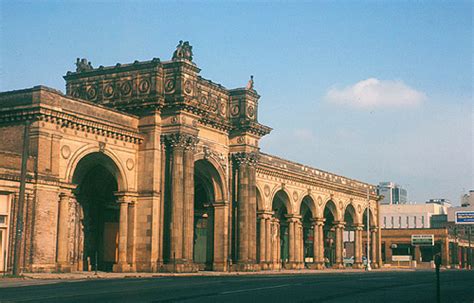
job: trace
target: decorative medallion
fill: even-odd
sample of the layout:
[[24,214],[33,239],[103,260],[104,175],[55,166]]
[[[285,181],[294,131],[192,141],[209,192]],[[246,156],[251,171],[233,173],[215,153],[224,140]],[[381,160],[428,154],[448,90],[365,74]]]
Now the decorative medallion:
[[294,201],[297,201],[298,199],[298,194],[295,190],[293,193],[293,197]]
[[240,143],[244,143],[245,142],[245,138],[243,136],[239,136],[241,137],[238,137],[237,142]]
[[64,145],[61,149],[61,154],[64,159],[68,159],[70,157],[71,153],[70,147],[66,145]]
[[254,116],[255,112],[254,108],[253,106],[249,106],[247,109],[248,115],[248,117],[252,118]]
[[177,117],[172,117],[171,119],[171,123],[175,124],[175,123],[179,122],[178,121]]
[[224,101],[221,101],[220,107],[220,111],[221,115],[225,116],[226,114],[226,105]]
[[208,100],[206,96],[202,96],[201,99],[201,103],[206,106],[208,105]]
[[218,105],[216,100],[215,99],[211,99],[210,104],[210,110],[214,112],[217,111]]
[[339,203],[339,207],[342,211],[343,207],[343,203],[341,200]]
[[264,193],[266,197],[267,195],[267,198],[270,194],[270,187],[267,185],[265,185],[264,188]]
[[359,206],[357,207],[358,213],[361,213],[361,205],[357,205]]
[[187,80],[186,80],[184,84],[184,90],[187,94],[191,94],[193,90],[192,83],[191,81]]
[[133,159],[129,158],[126,162],[126,166],[128,170],[132,170],[134,167],[134,163]]
[[318,198],[318,205],[321,206],[322,206],[322,199],[320,198]]
[[231,112],[232,116],[236,116],[238,115],[240,111],[240,107],[238,105],[234,105],[231,109]]
[[107,84],[104,88],[104,89],[103,93],[106,98],[109,98],[113,96],[114,92],[114,86],[111,84]]
[[132,87],[131,82],[129,81],[125,81],[121,86],[121,91],[123,95],[129,95],[131,93]]
[[104,153],[105,151],[106,143],[104,142],[99,142],[99,152],[100,152]]
[[140,81],[139,85],[139,89],[140,93],[147,93],[149,91],[150,87],[150,81],[146,79],[145,79],[141,81]]
[[165,86],[165,91],[168,92],[172,92],[175,88],[175,81],[172,79],[168,79],[167,81],[166,79]]
[[89,100],[90,100],[94,99],[97,95],[97,89],[93,86],[91,86],[87,91],[87,96]]

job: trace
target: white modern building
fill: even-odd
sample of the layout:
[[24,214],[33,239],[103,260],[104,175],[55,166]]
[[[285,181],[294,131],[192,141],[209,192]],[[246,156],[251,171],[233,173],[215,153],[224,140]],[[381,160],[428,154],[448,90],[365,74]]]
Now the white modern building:
[[470,190],[469,193],[465,194],[461,197],[461,206],[456,207],[452,207],[448,209],[448,222],[454,222],[455,220],[455,213],[458,211],[474,211],[474,190]]
[[429,201],[424,204],[402,204],[380,205],[380,217],[381,227],[387,229],[419,228],[432,228],[432,222],[434,218],[439,218],[439,216],[447,216],[449,207],[445,204],[433,203]]
[[402,204],[407,204],[407,190],[403,188],[399,185],[393,182],[380,182],[377,188],[377,194],[384,197],[379,203],[383,205]]

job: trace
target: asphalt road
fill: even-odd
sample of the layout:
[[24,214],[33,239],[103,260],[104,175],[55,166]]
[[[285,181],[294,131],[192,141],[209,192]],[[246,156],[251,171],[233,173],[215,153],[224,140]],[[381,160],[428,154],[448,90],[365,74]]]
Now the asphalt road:
[[[0,302],[247,302],[414,302],[436,302],[435,273],[431,271],[400,272],[374,271],[368,272],[280,275],[171,277],[162,277],[142,279],[136,278],[102,280],[70,281],[41,285],[0,288]],[[441,302],[474,302],[474,271],[441,271]]]

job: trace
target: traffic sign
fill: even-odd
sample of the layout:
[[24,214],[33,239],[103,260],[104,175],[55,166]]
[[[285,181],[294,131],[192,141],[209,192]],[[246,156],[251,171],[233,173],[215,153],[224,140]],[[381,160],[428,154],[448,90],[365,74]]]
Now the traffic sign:
[[455,224],[474,224],[474,211],[456,211],[455,214]]

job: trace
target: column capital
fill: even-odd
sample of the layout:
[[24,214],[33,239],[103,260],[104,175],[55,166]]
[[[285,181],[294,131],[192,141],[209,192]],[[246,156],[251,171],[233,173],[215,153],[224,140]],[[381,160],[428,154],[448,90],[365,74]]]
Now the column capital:
[[121,204],[122,203],[126,203],[128,204],[135,203],[138,196],[139,195],[135,192],[115,192],[114,194],[117,199],[117,203]]
[[258,152],[235,152],[237,153],[232,153],[232,159],[234,163],[237,167],[244,166],[257,166],[260,156]]
[[302,216],[300,215],[291,214],[287,214],[286,216],[285,214],[285,217],[289,223],[292,222],[297,223],[301,222],[301,220]]
[[323,223],[327,220],[325,218],[321,218],[315,217],[316,218],[312,218],[311,221],[314,224],[312,225],[322,226],[325,224]]
[[274,212],[272,211],[264,210],[262,211],[257,211],[257,214],[258,218],[265,219],[269,219],[273,216]]
[[355,230],[364,230],[364,225],[362,224],[354,224],[353,226]]
[[370,231],[375,232],[379,231],[378,230],[378,226],[371,226],[370,229]]
[[199,140],[195,135],[184,133],[171,133],[169,134],[165,134],[161,135],[161,143],[165,145],[166,148],[171,149],[191,150],[195,150],[196,147]]
[[346,222],[342,221],[333,221],[333,225],[337,228],[344,228],[346,224]]

